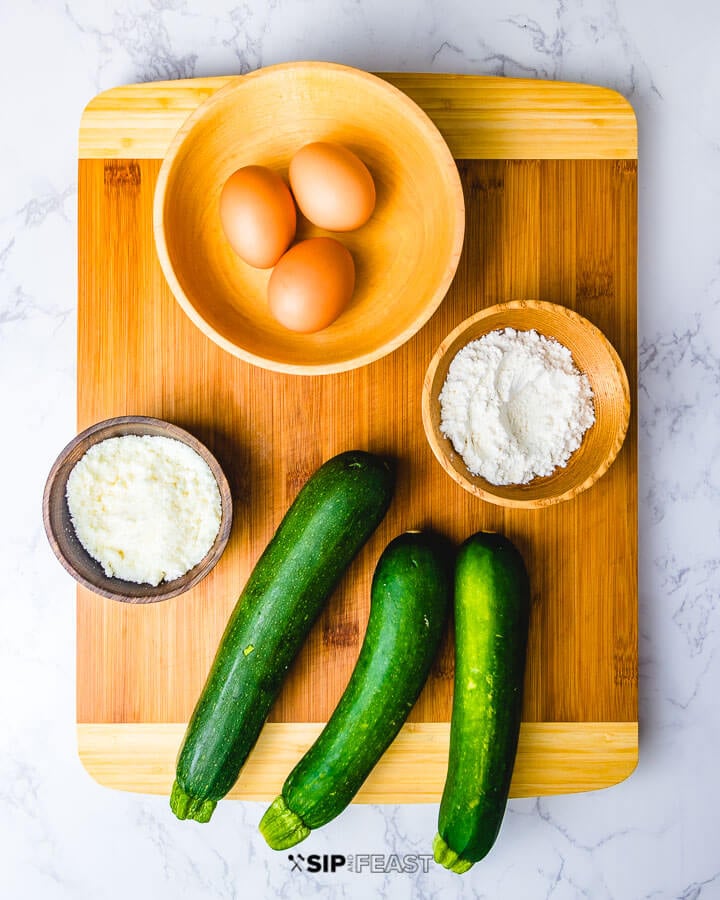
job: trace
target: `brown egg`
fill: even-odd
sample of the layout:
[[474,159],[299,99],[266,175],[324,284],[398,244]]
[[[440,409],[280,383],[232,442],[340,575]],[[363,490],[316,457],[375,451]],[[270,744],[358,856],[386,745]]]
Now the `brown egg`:
[[317,332],[331,324],[347,306],[354,288],[355,272],[352,256],[342,244],[331,238],[321,237],[305,240],[295,245],[281,258],[271,274],[268,286],[268,303],[273,316],[288,329],[303,333]]
[[295,237],[296,225],[296,211],[294,202],[288,186],[278,174],[263,166],[252,165],[237,170],[226,182],[221,193],[219,210],[223,229],[233,250],[246,262],[255,267],[265,269],[275,265]]
[[345,232],[358,228],[367,222],[375,208],[376,192],[372,176],[363,162],[352,152],[340,144],[329,142],[315,142],[303,146],[292,158],[289,169],[289,181],[298,206],[303,214],[315,225],[326,230]]

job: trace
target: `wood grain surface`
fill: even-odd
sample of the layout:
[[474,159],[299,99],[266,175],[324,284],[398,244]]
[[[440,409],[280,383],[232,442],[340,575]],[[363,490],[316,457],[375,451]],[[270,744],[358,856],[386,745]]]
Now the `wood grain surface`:
[[[637,763],[638,723],[527,723],[522,724],[511,786],[511,797],[523,797],[594,790],[615,783],[630,775]],[[101,784],[118,789],[169,795],[175,775],[175,760],[185,729],[184,724],[78,724],[80,756],[85,767]],[[364,803],[401,802],[437,802],[441,795],[446,774],[450,731],[445,723],[416,723],[405,726],[362,786],[353,802]],[[279,793],[289,771],[317,737],[323,726],[319,723],[267,723],[228,797],[249,800],[273,800]]]
[[[594,741],[598,726],[637,722],[637,426],[634,408],[626,442],[606,476],[574,500],[538,511],[503,509],[477,500],[450,479],[434,458],[424,436],[420,408],[423,375],[435,349],[448,332],[471,313],[500,301],[532,297],[572,307],[600,328],[616,348],[628,373],[632,399],[636,397],[636,161],[630,158],[582,158],[604,123],[593,118],[594,103],[576,99],[575,123],[586,122],[576,158],[539,159],[537,139],[527,140],[526,158],[459,160],[467,208],[465,249],[451,291],[429,323],[401,349],[365,368],[332,376],[295,377],[258,369],[218,349],[184,316],[163,279],[152,241],[152,203],[160,159],[93,158],[86,142],[79,169],[78,427],[122,413],[153,415],[185,427],[208,445],[228,474],[235,505],[233,529],[225,555],[204,582],[182,597],[138,609],[78,590],[77,717],[85,724],[184,723],[193,708],[228,615],[251,569],[302,483],[329,455],[355,447],[392,455],[398,462],[397,493],[388,516],[348,572],[295,663],[270,717],[274,723],[317,723],[326,720],[350,675],[365,629],[372,569],[384,545],[402,529],[434,527],[458,542],[477,529],[500,529],[519,545],[531,572],[533,607],[524,710],[526,723],[571,723],[602,756],[613,743]],[[138,91],[147,116],[176,108],[139,85],[103,100],[104,132],[91,103],[80,136],[106,134],[92,147],[119,148],[132,123]],[[436,724],[446,737],[452,693],[452,646],[448,639],[410,721]],[[520,135],[531,121],[550,127],[567,87],[535,82],[523,103],[512,82],[504,82],[515,98],[514,117]],[[489,105],[498,79],[462,81],[466,99],[474,92],[474,109]],[[446,85],[453,90],[456,79],[422,75],[414,86],[438,102]],[[201,98],[187,82],[179,82],[176,106],[186,114]],[[471,113],[456,110],[452,122],[458,144],[465,120],[469,143],[478,127]],[[581,747],[564,789],[577,782],[577,766],[593,769],[598,761]],[[388,780],[377,800],[418,799]],[[542,745],[528,751],[539,769],[552,762]],[[626,746],[621,765],[601,783],[611,783],[629,772]],[[560,771],[537,793],[564,790]],[[617,156],[633,156],[635,145],[627,141]],[[133,788],[132,765],[124,787]],[[600,140],[596,155],[608,154]]]
[[[456,158],[517,159],[637,159],[637,128],[632,106],[614,90],[580,84],[482,76],[418,73],[379,74],[402,90],[432,117]],[[88,104],[82,116],[79,134],[79,157],[84,158],[163,158],[178,128],[199,104],[239,76],[218,76],[179,81],[155,82],[114,88],[97,95]]]

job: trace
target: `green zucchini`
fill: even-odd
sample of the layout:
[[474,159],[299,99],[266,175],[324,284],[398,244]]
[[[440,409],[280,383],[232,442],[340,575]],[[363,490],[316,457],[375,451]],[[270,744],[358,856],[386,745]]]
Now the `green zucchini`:
[[458,551],[455,572],[455,625],[456,659],[448,771],[439,813],[439,828],[433,844],[435,861],[455,872],[463,873],[488,853],[496,840],[505,811],[518,741],[529,621],[530,595],[527,572],[520,554],[508,539],[498,534],[478,533],[469,538]]
[[323,464],[302,488],[252,572],[227,625],[205,685],[188,726],[179,755],[170,804],[175,816],[208,822],[218,800],[230,790],[254,744],[289,667],[326,600],[346,568],[384,516],[391,500],[395,478],[388,461],[363,451],[351,451],[340,454]]
[[261,820],[260,829],[268,844],[278,851],[292,846],[343,812],[404,723],[423,686],[438,649],[450,605],[452,577],[447,565],[446,545],[437,536],[409,531],[391,542],[380,557],[372,581],[370,615],[359,657],[346,689],[325,728],[285,781],[281,795],[273,802]]

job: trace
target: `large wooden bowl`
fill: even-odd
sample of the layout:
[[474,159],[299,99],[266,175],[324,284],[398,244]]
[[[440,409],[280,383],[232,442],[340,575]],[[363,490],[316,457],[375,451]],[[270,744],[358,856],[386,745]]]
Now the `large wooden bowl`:
[[[164,420],[142,416],[124,416],[100,421],[79,434],[61,451],[50,472],[45,485],[43,500],[43,521],[49,542],[60,563],[78,582],[95,593],[111,599],[132,603],[148,603],[168,599],[189,590],[208,574],[220,558],[227,544],[232,524],[232,503],[229,485],[219,464],[208,448],[187,431]],[[166,437],[181,441],[201,456],[212,472],[219,489],[221,501],[221,522],[215,541],[203,559],[195,566],[179,578],[156,585],[134,583],[106,575],[101,565],[89,555],[80,542],[73,527],[66,498],[67,480],[74,466],[92,446],[106,439],[130,434]]]
[[[506,507],[539,508],[570,499],[591,486],[607,471],[622,446],[628,427],[630,408],[630,394],[627,376],[619,356],[602,332],[586,319],[566,307],[539,301],[527,300],[495,305],[468,318],[449,334],[436,351],[424,379],[422,403],[423,424],[432,450],[447,473],[467,490],[483,500]],[[550,476],[536,478],[527,484],[496,486],[469,472],[461,456],[456,453],[451,442],[440,431],[440,394],[454,356],[467,344],[492,331],[508,327],[521,330],[534,330],[548,338],[554,338],[570,350],[576,367],[588,377],[594,394],[595,422],[586,433],[582,443],[564,468],[557,468]]]
[[[442,300],[456,271],[464,234],[464,199],[455,161],[435,125],[411,99],[390,84],[366,72],[334,64],[307,62],[271,66],[237,78],[201,105],[178,132],[161,167],[155,193],[154,226],[158,256],[171,289],[186,313],[207,336],[233,355],[272,370],[304,374],[321,374],[348,370],[376,360],[403,344],[427,321]],[[270,270],[253,269],[233,253],[221,227],[218,207],[221,188],[235,170],[250,163],[268,166],[286,178],[290,158],[307,142],[324,139],[341,142],[361,157],[372,173],[377,189],[377,206],[368,224],[354,232],[335,236],[350,249],[356,264],[356,289],[349,308],[328,328],[311,336],[284,330],[271,316],[265,299]],[[298,239],[326,233],[299,217]]]

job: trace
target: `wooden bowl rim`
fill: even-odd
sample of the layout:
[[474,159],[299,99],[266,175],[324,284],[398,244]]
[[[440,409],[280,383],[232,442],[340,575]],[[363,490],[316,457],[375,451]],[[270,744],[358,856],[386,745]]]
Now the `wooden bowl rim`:
[[[367,365],[389,354],[405,343],[424,326],[437,309],[447,293],[455,275],[463,247],[465,228],[465,206],[463,189],[455,160],[444,138],[431,118],[406,94],[392,84],[364,70],[341,64],[318,61],[296,61],[262,67],[246,74],[237,76],[205,100],[190,114],[176,133],[161,164],[156,183],[153,204],[153,227],[156,251],[163,272],[173,295],[191,321],[209,338],[228,353],[267,370],[296,375],[319,375],[345,372]],[[168,181],[185,139],[200,121],[238,87],[254,80],[276,74],[285,70],[303,71],[324,70],[348,74],[386,92],[414,119],[431,147],[439,168],[447,170],[454,197],[455,222],[452,231],[452,248],[442,277],[420,313],[405,330],[373,351],[332,364],[283,363],[252,352],[231,342],[210,325],[197,310],[181,286],[171,260],[165,235],[165,200]]]
[[[177,425],[156,417],[129,415],[110,418],[93,424],[75,436],[61,451],[50,469],[43,492],[42,507],[43,522],[47,538],[55,555],[68,573],[79,583],[94,593],[109,599],[132,604],[141,604],[157,602],[175,597],[189,590],[197,584],[213,569],[225,550],[231,531],[233,516],[233,504],[228,480],[217,459],[205,445],[189,432]],[[50,510],[51,500],[58,486],[59,474],[69,455],[79,446],[86,445],[85,450],[105,439],[102,434],[119,426],[129,426],[125,434],[147,434],[141,428],[149,425],[162,428],[167,437],[178,440],[198,453],[210,469],[217,483],[221,499],[221,520],[217,535],[210,549],[203,559],[182,576],[169,582],[162,582],[156,586],[131,583],[119,578],[113,578],[119,586],[117,591],[112,591],[92,581],[79,571],[65,554],[53,527]],[[134,589],[147,589],[139,596],[128,596],[120,587],[126,584],[132,584]],[[92,559],[80,544],[81,551]],[[64,480],[62,496],[66,497]]]
[[[466,490],[483,500],[499,506],[518,509],[541,509],[573,498],[593,485],[611,466],[624,442],[628,430],[631,404],[629,383],[624,366],[616,350],[602,331],[585,317],[567,307],[550,302],[531,299],[509,301],[488,307],[468,317],[453,329],[442,341],[432,357],[424,378],[421,403],[423,424],[427,439],[435,456],[445,471]],[[431,389],[438,368],[447,351],[461,335],[486,318],[514,310],[533,310],[546,312],[565,317],[588,333],[603,349],[612,365],[620,385],[623,401],[623,417],[615,437],[605,457],[594,471],[581,483],[559,494],[536,499],[522,499],[502,497],[494,493],[492,484],[485,488],[471,481],[450,464],[432,421],[431,405],[436,398],[431,397]],[[525,331],[535,326],[529,325]],[[507,325],[498,327],[515,327]]]

